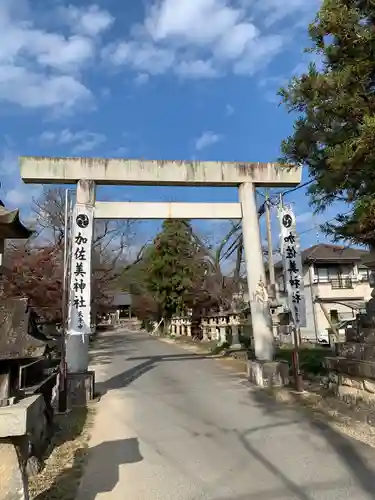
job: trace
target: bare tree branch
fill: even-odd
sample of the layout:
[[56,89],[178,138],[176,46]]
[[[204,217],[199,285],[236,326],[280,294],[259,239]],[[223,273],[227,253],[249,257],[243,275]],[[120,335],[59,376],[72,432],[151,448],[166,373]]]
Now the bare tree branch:
[[[131,266],[130,259],[131,249],[135,243],[134,222],[126,220],[101,220],[95,221],[93,243],[93,275],[94,279],[93,290],[93,295],[96,300],[106,296],[108,291],[116,286],[118,278],[121,274],[123,265]],[[34,246],[43,240],[45,247],[47,242],[54,247],[62,248],[65,236],[65,188],[46,188],[40,198],[33,200],[33,211],[36,217],[37,229],[37,237]]]

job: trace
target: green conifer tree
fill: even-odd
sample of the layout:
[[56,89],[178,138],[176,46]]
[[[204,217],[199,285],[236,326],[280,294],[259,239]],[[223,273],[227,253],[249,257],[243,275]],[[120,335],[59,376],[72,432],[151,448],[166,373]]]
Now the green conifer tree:
[[298,163],[308,166],[312,181],[310,188],[311,199],[317,210],[322,210],[336,200],[346,203],[348,208],[338,215],[335,222],[326,224],[325,229],[338,239],[342,238],[375,247],[375,27],[375,2],[371,0],[324,0],[315,20],[309,27],[309,33],[313,46],[308,50],[316,56],[317,64],[311,64],[307,73],[295,78],[280,93],[288,110],[298,114],[293,133],[282,144],[283,162]]

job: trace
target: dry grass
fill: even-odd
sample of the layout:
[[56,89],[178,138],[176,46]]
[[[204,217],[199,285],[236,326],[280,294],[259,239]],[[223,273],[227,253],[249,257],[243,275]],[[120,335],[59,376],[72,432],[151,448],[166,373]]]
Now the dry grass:
[[[282,388],[269,391],[265,391],[277,401],[285,405],[291,406],[295,408],[296,406],[307,412],[308,416],[326,423],[332,428],[368,445],[375,448],[375,428],[367,423],[356,420],[356,415],[354,410],[350,411],[349,406],[344,413],[337,409],[339,401],[335,397],[324,391],[322,393],[306,391],[300,394],[288,388]],[[340,406],[346,406],[343,402]]]
[[45,460],[45,465],[42,471],[37,475],[31,478],[29,482],[30,496],[30,500],[74,500],[86,460],[90,430],[92,426],[94,414],[94,408],[78,408],[65,415],[56,415],[57,430],[53,438],[50,448],[52,450]]

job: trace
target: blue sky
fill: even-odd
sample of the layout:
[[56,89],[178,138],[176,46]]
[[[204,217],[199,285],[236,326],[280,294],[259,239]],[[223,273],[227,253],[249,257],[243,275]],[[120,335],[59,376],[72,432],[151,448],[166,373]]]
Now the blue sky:
[[[319,0],[237,0],[129,0],[122,2],[113,0],[83,1],[1,0],[0,11],[0,137],[1,196],[7,205],[20,207],[26,217],[33,197],[40,193],[40,186],[24,186],[19,178],[17,155],[133,157],[156,159],[182,159],[243,161],[273,161],[278,157],[281,140],[292,131],[293,118],[278,106],[277,90],[282,84],[305,68],[308,61],[303,49],[308,44],[306,29],[319,7]],[[100,188],[99,199],[209,201],[231,201],[236,199],[236,191],[231,189],[137,188]],[[308,230],[319,220],[312,217],[305,191],[301,190],[287,199],[295,204],[301,233]],[[315,230],[302,234],[302,246],[314,244],[317,239]],[[201,230],[223,231],[223,224],[200,226]],[[324,218],[331,218],[338,210],[333,207]]]

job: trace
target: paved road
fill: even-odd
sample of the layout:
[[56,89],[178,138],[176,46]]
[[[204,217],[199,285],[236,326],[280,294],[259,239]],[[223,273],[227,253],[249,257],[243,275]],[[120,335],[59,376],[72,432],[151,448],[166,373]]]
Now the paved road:
[[270,401],[216,361],[191,354],[181,348],[167,344],[138,332],[112,332],[105,335],[93,357],[93,365],[98,375],[100,389],[107,392],[100,402],[92,439],[89,461],[77,500],[291,500],[375,499],[375,450],[327,429],[321,424],[313,424],[293,411]]

